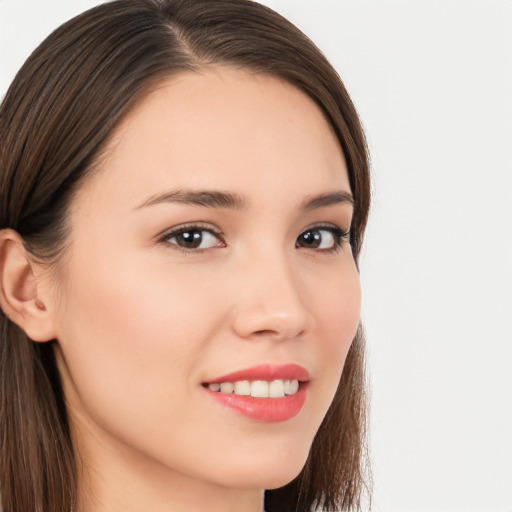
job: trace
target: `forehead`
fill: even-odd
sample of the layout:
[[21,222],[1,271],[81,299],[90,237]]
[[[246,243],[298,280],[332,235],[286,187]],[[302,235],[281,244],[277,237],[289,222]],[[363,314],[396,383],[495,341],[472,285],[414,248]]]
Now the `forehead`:
[[311,193],[342,187],[350,191],[344,156],[336,136],[321,110],[311,98],[290,84],[274,77],[231,68],[216,67],[198,72],[187,72],[168,79],[158,84],[132,109],[111,136],[97,173],[89,186],[97,186],[96,197],[100,197],[114,182],[135,202],[141,195],[162,192],[163,187],[226,188],[247,195],[290,192],[296,187],[312,187]]

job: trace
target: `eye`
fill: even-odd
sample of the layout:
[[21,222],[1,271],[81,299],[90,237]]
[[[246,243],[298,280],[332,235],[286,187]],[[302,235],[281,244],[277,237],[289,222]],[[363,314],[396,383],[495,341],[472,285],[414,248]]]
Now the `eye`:
[[225,245],[221,238],[221,234],[215,232],[210,228],[204,228],[200,226],[187,226],[185,227],[181,227],[169,232],[160,240],[161,242],[173,245],[185,250],[204,250],[216,247],[224,247]]
[[335,226],[324,226],[318,227],[310,228],[301,233],[297,239],[296,243],[296,247],[328,251],[336,251],[341,246],[344,241],[348,241],[348,233]]

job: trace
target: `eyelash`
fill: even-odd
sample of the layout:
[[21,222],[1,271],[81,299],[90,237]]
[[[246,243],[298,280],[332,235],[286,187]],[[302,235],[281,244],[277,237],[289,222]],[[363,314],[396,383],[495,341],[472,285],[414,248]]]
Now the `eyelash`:
[[192,248],[186,248],[169,241],[172,238],[188,232],[206,232],[214,236],[221,241],[222,245],[218,247],[226,246],[223,238],[224,234],[221,230],[215,229],[212,225],[199,223],[195,223],[191,224],[183,225],[166,232],[162,237],[159,238],[158,242],[171,247],[174,249],[186,254],[194,254],[203,253],[211,248],[202,249]]
[[[204,252],[215,247],[210,247],[202,249],[196,248],[186,248],[181,246],[176,243],[170,242],[169,240],[182,234],[190,232],[206,232],[212,235],[220,241],[219,249],[226,246],[223,238],[224,234],[221,230],[215,229],[212,225],[199,223],[180,226],[166,233],[158,239],[158,242],[168,246],[172,246],[172,248],[186,254],[196,254]],[[301,248],[301,246],[297,245],[299,238],[309,232],[320,231],[326,231],[330,232],[334,240],[333,247],[321,249],[315,248],[311,249],[305,248],[306,249],[328,254],[338,252],[345,242],[350,244],[350,233],[337,226],[330,224],[322,224],[309,227],[302,231],[297,238],[295,248]]]
[[[334,243],[332,247],[324,249],[316,249],[316,252],[327,253],[334,253],[338,252],[345,242],[346,243],[350,244],[350,232],[346,231],[335,225],[329,224],[319,224],[307,228],[301,232],[297,238],[297,240],[307,232],[318,231],[326,231],[330,232],[334,239]],[[298,247],[296,242],[297,249]]]

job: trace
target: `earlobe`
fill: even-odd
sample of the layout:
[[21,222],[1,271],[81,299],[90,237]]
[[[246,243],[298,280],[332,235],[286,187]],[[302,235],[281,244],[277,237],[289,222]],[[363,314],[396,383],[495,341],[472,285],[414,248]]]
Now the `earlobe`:
[[41,290],[34,270],[36,265],[31,260],[24,246],[23,241],[18,233],[10,229],[0,230],[0,305],[5,314],[15,323],[22,328],[30,339],[37,342],[49,341],[55,338],[54,321],[48,307],[47,298],[41,296]]

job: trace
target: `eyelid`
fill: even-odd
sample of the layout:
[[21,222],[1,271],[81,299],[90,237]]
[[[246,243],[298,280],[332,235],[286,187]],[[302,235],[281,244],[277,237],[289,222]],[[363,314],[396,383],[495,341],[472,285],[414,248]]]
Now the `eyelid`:
[[319,223],[314,223],[310,225],[309,225],[300,232],[302,232],[306,231],[309,229],[331,229],[338,230],[345,233],[348,232],[339,225],[335,223],[329,222],[317,222]]
[[[187,231],[205,231],[210,233],[218,239],[223,244],[216,247],[225,247],[224,234],[221,229],[209,223],[199,222],[186,223],[172,227],[167,229],[156,237],[157,242],[168,246],[185,253],[200,253],[215,248],[211,247],[202,249],[198,248],[186,248],[174,243],[169,242],[169,239]],[[302,248],[317,252],[335,252],[341,247],[344,241],[350,245],[350,230],[345,230],[336,224],[323,222],[321,223],[313,224],[303,229],[297,238],[298,239],[301,235],[310,230],[323,230],[330,231],[335,237],[336,242],[333,247],[321,249],[301,247],[296,244],[296,248]]]
[[[349,229],[347,230],[342,228],[336,224],[323,222],[321,223],[313,224],[307,227],[301,231],[297,240],[304,233],[308,231],[315,230],[324,230],[329,231],[339,238],[339,242],[336,242],[334,246],[330,248],[321,249],[315,248],[304,248],[310,251],[330,253],[335,252],[342,246],[343,242],[347,242],[350,246],[351,244],[350,236],[351,230]],[[299,246],[296,245],[297,248],[303,248]]]
[[181,224],[167,229],[156,237],[157,242],[168,246],[172,246],[172,248],[185,253],[200,253],[212,248],[200,249],[188,249],[173,243],[169,242],[169,239],[187,231],[206,231],[212,234],[222,242],[225,246],[223,231],[211,224],[202,222],[188,222],[190,223]]

